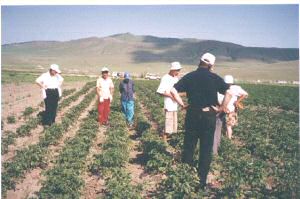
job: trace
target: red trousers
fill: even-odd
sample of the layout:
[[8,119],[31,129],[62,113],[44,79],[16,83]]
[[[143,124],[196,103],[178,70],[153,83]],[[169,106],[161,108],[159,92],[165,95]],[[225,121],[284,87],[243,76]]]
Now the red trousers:
[[108,121],[108,119],[110,111],[110,99],[104,99],[104,102],[99,102],[98,105],[98,120],[100,124],[106,124]]

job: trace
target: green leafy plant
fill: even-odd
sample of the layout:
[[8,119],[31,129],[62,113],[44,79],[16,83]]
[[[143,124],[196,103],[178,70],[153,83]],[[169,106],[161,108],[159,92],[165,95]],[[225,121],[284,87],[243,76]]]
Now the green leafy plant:
[[16,119],[14,115],[10,115],[12,116],[8,116],[7,119],[7,123],[10,124],[16,123]]

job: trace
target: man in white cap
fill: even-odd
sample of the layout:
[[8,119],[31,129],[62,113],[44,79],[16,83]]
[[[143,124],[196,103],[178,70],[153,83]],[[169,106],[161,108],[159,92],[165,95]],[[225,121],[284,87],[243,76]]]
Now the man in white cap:
[[103,67],[101,71],[101,75],[102,74],[97,80],[96,89],[99,102],[98,103],[98,120],[101,126],[102,125],[108,125],[108,121],[110,110],[110,105],[113,99],[114,85],[112,80],[109,76],[109,70],[107,67]]
[[[187,74],[176,83],[174,87],[177,92],[186,92],[188,100],[188,104],[185,122],[185,128],[184,143],[182,155],[182,161],[193,166],[193,158],[195,149],[200,138],[200,153],[198,169],[198,173],[200,180],[200,189],[205,189],[207,177],[209,170],[212,157],[212,150],[216,120],[216,116],[217,112],[222,111],[227,112],[226,108],[231,96],[229,92],[229,85],[225,83],[223,79],[216,74],[211,72],[215,63],[215,56],[209,53],[204,53],[201,58],[198,69]],[[218,92],[226,95],[219,109],[215,108],[218,104],[217,94]]]
[[182,68],[180,63],[178,62],[172,62],[171,65],[170,69],[168,74],[164,75],[161,80],[160,84],[156,92],[163,96],[164,96],[164,100],[165,120],[165,127],[164,132],[162,136],[165,142],[166,140],[167,142],[167,137],[173,133],[176,133],[178,124],[177,123],[177,112],[178,106],[176,101],[171,93],[171,89],[173,88],[174,84],[178,82],[178,77],[179,73]]
[[43,125],[51,125],[56,122],[55,121],[56,114],[59,98],[61,97],[62,93],[61,86],[64,80],[60,74],[61,72],[58,65],[56,64],[52,64],[48,72],[44,73],[36,79],[36,82],[42,90],[42,95],[44,99],[45,105],[45,111],[43,115],[43,119],[42,121]]

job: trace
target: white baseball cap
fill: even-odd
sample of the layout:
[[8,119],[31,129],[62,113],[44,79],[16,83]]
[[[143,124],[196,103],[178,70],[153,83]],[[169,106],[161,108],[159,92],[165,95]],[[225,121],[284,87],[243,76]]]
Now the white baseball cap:
[[234,83],[234,79],[232,75],[225,75],[224,78],[225,83],[229,84],[233,84]]
[[209,53],[204,53],[206,54],[203,54],[200,60],[208,64],[213,65],[214,65],[216,58],[215,56]]
[[59,70],[59,65],[55,64],[51,64],[50,69],[51,69],[57,72],[57,73],[61,73],[60,68]]
[[107,67],[103,67],[101,71],[102,72],[109,72],[109,69]]
[[172,62],[171,65],[170,70],[178,70],[182,69],[182,67],[180,63],[178,62]]

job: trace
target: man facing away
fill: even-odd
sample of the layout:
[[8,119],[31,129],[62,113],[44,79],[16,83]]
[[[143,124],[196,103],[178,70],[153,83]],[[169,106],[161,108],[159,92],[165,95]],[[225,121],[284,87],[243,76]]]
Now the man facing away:
[[[212,150],[216,120],[216,116],[217,112],[222,111],[227,112],[226,107],[231,97],[228,91],[229,85],[225,83],[223,79],[214,73],[211,72],[215,62],[215,56],[209,53],[202,54],[202,56],[197,70],[187,74],[174,85],[175,91],[171,91],[172,95],[176,95],[176,92],[186,92],[188,100],[188,104],[185,123],[184,148],[182,154],[182,161],[191,165],[193,165],[193,157],[195,149],[199,139],[200,139],[200,154],[198,168],[198,173],[200,180],[200,187],[201,189],[205,188],[208,174],[212,157]],[[225,94],[224,100],[219,109],[215,106],[218,104],[217,97],[217,92]],[[181,98],[178,94],[177,97]]]
[[103,67],[101,71],[101,76],[97,79],[96,90],[98,98],[98,120],[101,125],[108,125],[108,121],[110,110],[110,105],[113,99],[114,86],[113,82],[109,76],[109,69],[105,67]]
[[134,122],[133,120],[134,116],[134,95],[135,91],[134,88],[134,84],[133,80],[130,79],[130,74],[126,72],[125,72],[124,76],[124,80],[120,82],[119,89],[119,90],[121,94],[121,103],[122,111],[124,114],[126,118],[126,121],[130,129],[131,127],[132,129]]
[[164,96],[164,100],[165,120],[165,127],[163,135],[163,140],[166,141],[168,136],[172,134],[177,132],[177,112],[178,106],[176,101],[171,93],[171,89],[173,88],[174,84],[178,82],[178,77],[179,73],[182,68],[179,62],[172,62],[171,65],[170,69],[168,74],[164,75],[161,80],[160,84],[156,92],[163,96]]
[[61,86],[64,80],[60,74],[61,72],[58,65],[56,64],[52,64],[48,72],[44,73],[36,79],[36,82],[42,90],[42,94],[44,99],[45,107],[45,111],[43,115],[42,124],[49,126],[56,122],[55,121],[58,104],[59,99],[62,95]]

